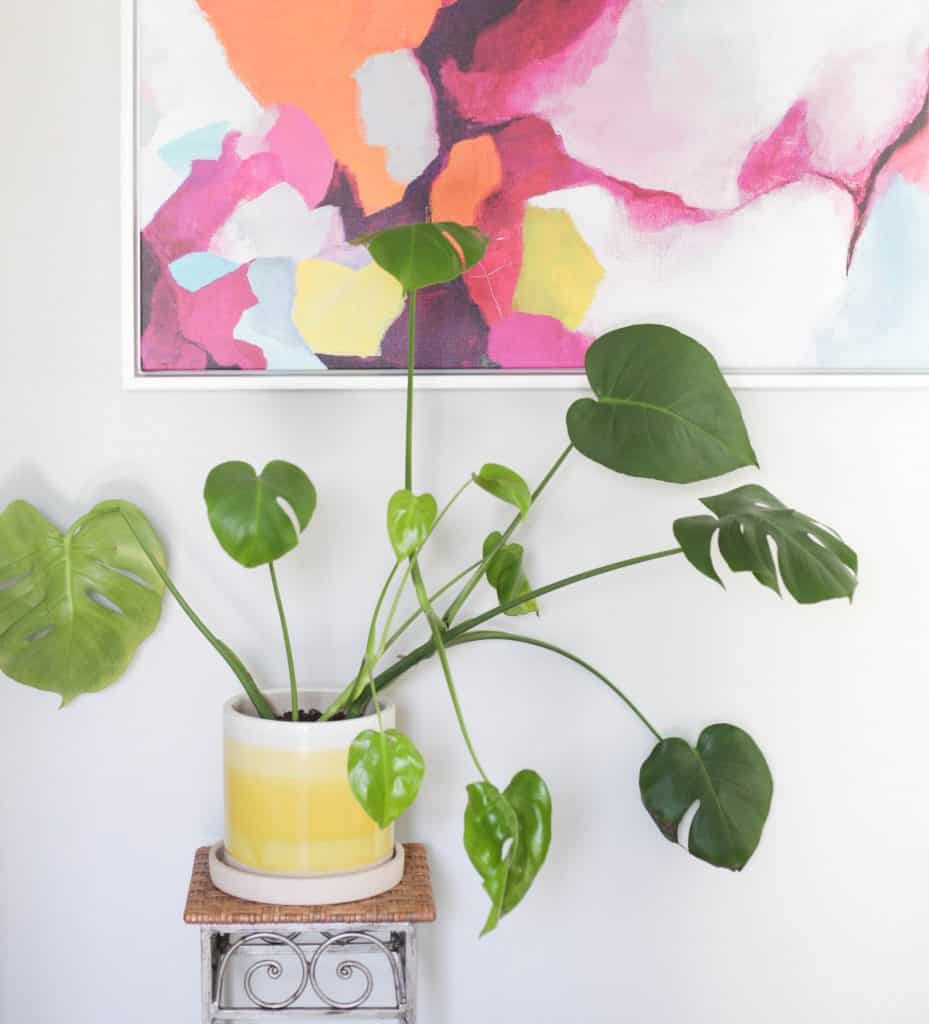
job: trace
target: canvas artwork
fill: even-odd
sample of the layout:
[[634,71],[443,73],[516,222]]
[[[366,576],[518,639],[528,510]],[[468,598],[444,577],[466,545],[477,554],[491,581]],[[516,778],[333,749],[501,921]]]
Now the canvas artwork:
[[138,364],[141,373],[325,374],[396,370],[406,365],[406,326],[400,287],[351,241],[364,231],[430,218],[478,225],[491,240],[487,254],[462,280],[421,295],[419,364],[427,370],[493,372],[578,370],[590,341],[613,327],[640,322],[665,322],[703,341],[726,369],[746,371],[929,370],[929,4],[924,0],[820,0],[204,0],[137,0],[137,93]]

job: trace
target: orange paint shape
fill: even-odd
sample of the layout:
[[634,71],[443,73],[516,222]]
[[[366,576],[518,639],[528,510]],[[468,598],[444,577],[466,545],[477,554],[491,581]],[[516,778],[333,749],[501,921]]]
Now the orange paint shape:
[[231,69],[262,105],[289,104],[303,109],[321,130],[339,162],[354,175],[362,205],[368,214],[400,200],[406,187],[389,176],[385,149],[367,145],[361,120],[357,85],[352,76],[371,55],[417,47],[426,36],[442,0],[347,0],[337,3],[317,3],[306,0],[197,0],[227,53]]
[[503,170],[496,146],[490,136],[482,136],[459,142],[452,148],[446,167],[440,172],[433,185],[431,195],[432,218],[437,221],[451,220],[465,225],[477,224],[480,205],[501,186]]

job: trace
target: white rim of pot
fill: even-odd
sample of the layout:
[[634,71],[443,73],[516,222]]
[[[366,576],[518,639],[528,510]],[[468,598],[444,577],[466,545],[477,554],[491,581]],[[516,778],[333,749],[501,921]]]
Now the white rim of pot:
[[[368,729],[378,730],[378,719],[375,713],[356,718],[337,721],[298,722],[264,719],[259,716],[245,693],[230,698],[223,705],[224,734],[226,738],[253,745],[289,749],[335,749],[349,747],[359,733]],[[301,708],[316,707],[322,710],[338,696],[339,691],[300,689],[299,693]],[[284,688],[262,691],[277,714],[289,711],[291,704],[291,690]],[[392,702],[380,699],[384,729],[395,727],[396,707]]]

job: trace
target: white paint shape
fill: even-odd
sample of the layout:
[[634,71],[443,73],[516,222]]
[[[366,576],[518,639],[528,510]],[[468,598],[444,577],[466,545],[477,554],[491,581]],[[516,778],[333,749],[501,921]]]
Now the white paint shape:
[[240,264],[261,258],[307,259],[316,256],[326,247],[339,245],[345,241],[344,227],[337,207],[325,206],[310,210],[299,192],[288,183],[282,183],[268,190],[256,199],[241,203],[230,218],[218,231],[211,242],[211,252]]
[[422,67],[411,50],[401,50],[372,56],[354,74],[359,86],[361,115],[368,145],[386,147],[388,173],[398,183],[407,184],[419,176],[438,154],[439,147],[433,91]]

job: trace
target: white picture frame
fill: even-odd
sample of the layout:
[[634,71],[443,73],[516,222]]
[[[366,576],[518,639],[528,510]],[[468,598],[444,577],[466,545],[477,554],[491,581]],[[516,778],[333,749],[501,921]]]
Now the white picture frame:
[[[122,279],[120,292],[122,308],[122,380],[125,391],[207,391],[400,390],[406,387],[405,371],[363,370],[330,370],[324,373],[223,371],[169,372],[142,371],[139,350],[139,227],[137,211],[138,21],[136,9],[138,0],[121,0],[121,191]],[[726,380],[734,389],[923,389],[929,387],[929,369],[880,371],[815,369],[780,371],[726,371]],[[588,387],[583,371],[512,371],[488,370],[434,371],[417,371],[417,387],[426,390],[466,389],[477,390],[542,390],[585,391]]]

